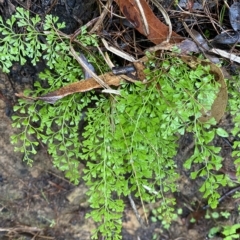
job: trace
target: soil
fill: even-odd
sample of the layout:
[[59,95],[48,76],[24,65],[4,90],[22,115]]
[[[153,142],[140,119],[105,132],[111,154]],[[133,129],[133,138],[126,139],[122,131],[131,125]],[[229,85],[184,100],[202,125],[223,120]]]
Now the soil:
[[[82,180],[79,185],[75,186],[65,179],[63,173],[54,168],[45,146],[40,146],[31,167],[22,162],[23,154],[14,151],[14,147],[10,142],[10,137],[17,131],[11,126],[12,122],[11,117],[16,100],[14,93],[32,87],[33,82],[37,80],[37,75],[44,67],[44,62],[34,67],[29,64],[21,66],[16,62],[8,75],[0,72],[0,193],[0,239],[25,239],[41,239],[72,240],[77,239],[86,240],[90,239],[91,232],[95,227],[95,223],[90,219],[85,218],[86,214],[91,210],[87,202],[85,195],[87,188]],[[224,225],[232,225],[240,222],[238,214],[239,199],[233,199],[231,194],[223,198],[215,212],[221,213],[225,211],[231,214],[227,220],[222,217],[215,219],[206,217],[207,210],[202,208],[207,204],[198,190],[204,179],[191,180],[189,172],[182,167],[184,162],[193,152],[193,138],[192,134],[186,134],[179,141],[179,148],[176,160],[181,177],[178,182],[180,191],[175,194],[177,201],[176,208],[183,210],[167,231],[160,221],[153,222],[151,216],[151,210],[154,206],[149,205],[145,206],[149,211],[149,225],[143,226],[139,223],[129,202],[124,212],[122,236],[124,240],[149,240],[153,239],[162,240],[201,240],[209,238],[208,234],[212,227]],[[78,0],[66,1],[14,1],[6,0],[0,2],[0,9],[3,17],[9,17],[13,12],[15,7],[20,5],[34,12],[42,15],[50,13],[58,16],[67,23],[66,34],[74,32],[78,27],[97,16],[96,2],[91,0],[85,1]],[[224,165],[221,170],[223,174],[227,174],[235,181],[233,160],[231,156],[233,139],[220,137],[215,140],[215,145],[223,148],[221,154],[224,159]],[[219,124],[229,130],[232,126],[230,116],[225,116]],[[219,190],[222,196],[238,185],[231,187],[225,187]],[[218,234],[212,240],[224,239],[222,235]],[[140,203],[137,211],[143,211]],[[191,218],[195,218],[195,223],[191,222]]]

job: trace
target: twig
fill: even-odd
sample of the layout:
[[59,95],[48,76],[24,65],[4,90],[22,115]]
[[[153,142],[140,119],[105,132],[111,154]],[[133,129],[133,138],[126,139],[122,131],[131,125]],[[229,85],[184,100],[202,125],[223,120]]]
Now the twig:
[[74,57],[78,62],[84,69],[87,73],[91,75],[98,83],[99,84],[103,87],[107,89],[110,89],[109,85],[108,85],[100,78],[95,74],[83,60],[84,59],[80,58],[72,46],[70,42],[70,48],[71,52]]
[[78,28],[70,37],[71,42],[73,39],[74,41],[76,37],[81,33],[82,29],[82,27],[88,28],[92,25],[99,20],[99,17],[97,17],[93,19],[80,28]]
[[90,34],[97,31],[100,27],[100,26],[104,20],[106,16],[109,11],[108,9],[112,4],[113,0],[108,0],[108,2],[106,6],[100,16],[98,20],[91,30],[90,30],[89,34],[90,32]]
[[131,206],[134,212],[137,219],[141,225],[141,226],[145,226],[144,225],[143,221],[139,213],[138,212],[138,211],[134,202],[131,196],[131,194],[128,195],[128,196],[130,203]]
[[106,49],[111,52],[122,58],[131,62],[136,62],[135,58],[130,55],[129,54],[122,51],[114,47],[109,45],[107,41],[103,38],[101,39]]
[[235,62],[240,63],[240,57],[236,56],[235,54],[227,53],[226,51],[214,48],[213,48],[209,51],[211,52],[226,58],[230,59],[230,60]]
[[[237,187],[231,190],[218,199],[219,204],[221,201],[222,201],[228,196],[239,190],[240,190],[240,186]],[[209,208],[209,205],[207,205],[202,208],[205,209]]]
[[145,34],[147,37],[149,34],[149,28],[147,20],[143,9],[141,4],[139,0],[135,0],[136,3],[141,15],[141,19],[143,23]]
[[171,21],[167,12],[166,11],[159,2],[160,1],[155,0],[151,0],[153,4],[157,7],[164,17],[165,20],[169,27],[169,33],[166,41],[169,42],[170,39],[172,35],[172,26]]

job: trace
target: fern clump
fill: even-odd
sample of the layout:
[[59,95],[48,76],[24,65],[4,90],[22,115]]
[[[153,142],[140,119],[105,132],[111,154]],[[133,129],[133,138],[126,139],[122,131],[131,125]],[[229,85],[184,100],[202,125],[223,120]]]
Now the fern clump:
[[[224,133],[224,129],[215,129],[216,120],[212,119],[204,123],[199,120],[203,111],[210,111],[219,89],[219,85],[209,71],[209,67],[200,65],[195,69],[191,69],[176,55],[170,54],[161,60],[150,55],[145,70],[146,82],[121,83],[121,96],[86,93],[70,95],[58,101],[53,105],[40,101],[31,102],[24,99],[19,99],[19,103],[13,109],[17,112],[13,117],[13,126],[21,129],[20,133],[12,136],[12,143],[21,145],[15,149],[24,153],[24,160],[31,164],[33,160],[31,156],[37,153],[36,147],[40,141],[47,146],[49,152],[52,156],[54,166],[65,172],[66,177],[77,185],[79,181],[79,161],[85,161],[86,167],[83,171],[83,178],[89,187],[88,193],[90,205],[93,209],[88,216],[99,222],[99,226],[93,236],[96,240],[99,232],[108,239],[121,239],[121,220],[125,204],[124,197],[133,194],[143,202],[155,202],[161,199],[161,205],[158,210],[165,222],[170,223],[175,215],[174,210],[175,199],[170,194],[178,190],[177,185],[178,176],[177,165],[173,158],[177,153],[177,139],[186,132],[192,132],[195,136],[195,150],[193,156],[185,162],[185,167],[191,169],[192,164],[199,164],[201,169],[191,174],[194,179],[198,176],[205,177],[205,181],[200,190],[208,200],[210,206],[216,207],[219,197],[218,188],[227,184],[227,178],[223,175],[218,175],[211,171],[221,167],[222,158],[218,154],[221,149],[210,144],[215,135]],[[32,58],[34,65],[41,55],[47,62],[49,69],[38,75],[49,88],[43,88],[40,82],[36,82],[34,92],[30,91],[24,93],[33,96],[38,96],[59,88],[82,77],[83,73],[70,53],[70,39],[65,35],[60,35],[58,29],[65,25],[58,23],[58,19],[48,15],[43,25],[44,32],[36,32],[36,25],[40,21],[39,17],[30,18],[28,12],[18,8],[16,14],[4,24],[0,17],[0,29],[5,37],[1,40],[3,49],[9,36],[13,38],[11,45],[21,44],[20,51],[13,51],[8,55],[1,55],[0,62],[4,70],[8,71],[12,61],[19,60],[24,64],[26,55]],[[79,38],[84,46],[97,45],[97,38],[94,34],[89,36],[83,27]],[[96,54],[87,57],[95,66],[104,69],[108,68],[98,60],[100,56]],[[82,133],[79,133],[79,124],[83,116],[83,111],[86,107],[86,125]],[[12,27],[15,23],[20,27],[25,27],[25,34],[14,33]],[[94,102],[95,107],[89,107],[90,102]],[[44,43],[40,40],[39,35],[45,39]],[[32,134],[36,140],[32,141]]]

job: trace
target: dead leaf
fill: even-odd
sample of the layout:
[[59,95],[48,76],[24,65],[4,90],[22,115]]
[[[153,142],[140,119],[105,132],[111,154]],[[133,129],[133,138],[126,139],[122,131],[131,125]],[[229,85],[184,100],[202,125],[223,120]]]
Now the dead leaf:
[[[141,14],[139,9],[135,1],[136,0],[115,0],[115,1],[118,5],[119,6],[121,11],[124,15],[140,33],[144,35],[151,41],[156,44],[159,44],[166,40],[167,40],[169,32],[169,28],[157,18],[145,0],[139,0],[140,2],[145,15],[146,19],[148,25],[149,33],[150,34],[146,35],[146,29],[143,21],[142,20]],[[170,39],[170,43],[178,43],[185,39],[184,38],[173,31]]]
[[[69,84],[55,91],[49,93],[45,95],[37,97],[36,99],[42,100],[47,102],[53,104],[58,100],[61,99],[66,96],[70,95],[74,93],[91,91],[91,90],[99,88],[104,88],[97,82],[96,82],[94,78],[89,78],[85,80],[83,80]],[[111,73],[107,73],[103,75],[100,75],[99,78],[107,84],[113,86],[119,86],[121,81],[124,79],[122,75],[115,75]]]
[[221,84],[219,91],[215,100],[212,106],[211,110],[208,114],[204,113],[203,112],[203,116],[198,119],[202,122],[207,122],[210,118],[214,117],[217,122],[219,122],[223,115],[224,115],[227,104],[228,99],[228,95],[226,83],[225,83],[223,74],[220,68],[218,67],[214,64],[205,60],[201,60],[195,57],[189,56],[181,56],[181,59],[188,65],[193,68],[200,64],[203,65],[210,65],[210,73],[214,75],[215,81],[216,81]]
[[234,2],[231,6],[229,10],[229,19],[232,27],[235,31],[239,31],[240,29],[240,24],[239,20],[240,16],[240,3],[238,2]]

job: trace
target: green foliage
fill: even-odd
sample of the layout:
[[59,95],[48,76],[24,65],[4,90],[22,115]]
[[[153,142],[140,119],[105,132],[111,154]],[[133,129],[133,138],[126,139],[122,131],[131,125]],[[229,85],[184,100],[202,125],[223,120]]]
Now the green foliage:
[[222,233],[223,233],[225,237],[224,236],[224,240],[226,240],[239,239],[240,235],[240,233],[239,235],[236,231],[240,229],[240,224],[235,224],[231,226],[224,226]]
[[[177,219],[178,215],[182,214],[178,212],[176,213],[175,214],[175,209],[172,207],[170,207],[171,205],[168,206],[167,209],[169,217],[168,218],[166,214],[163,214],[164,209],[163,208],[160,203],[159,207],[156,208],[152,210],[153,217],[152,215],[151,220],[153,222],[155,222],[160,221],[164,229],[169,229],[172,222],[173,221]],[[168,197],[167,202],[169,199]],[[173,199],[172,199],[173,201],[175,200]],[[175,205],[175,202],[174,203]]]
[[232,81],[229,81],[229,93],[230,97],[229,102],[229,110],[233,118],[234,127],[233,128],[231,132],[232,134],[237,140],[235,141],[234,142],[232,155],[235,159],[234,164],[235,162],[236,170],[236,174],[239,178],[240,176],[240,141],[238,140],[240,136],[240,103],[239,105],[240,90],[239,92],[240,87],[239,76],[234,76],[236,77],[233,77]]
[[240,238],[240,234],[236,231],[239,231],[240,227],[240,223],[226,226],[219,227],[221,226],[211,228],[208,235],[210,237],[208,238],[213,238],[216,234],[220,232],[224,235],[223,240],[231,240],[238,239]]
[[[68,73],[74,69],[70,66],[66,65],[72,62],[72,58],[69,54],[70,49],[69,44],[69,38],[65,35],[60,35],[58,31],[59,30],[65,27],[65,23],[60,23],[58,18],[51,15],[46,15],[43,25],[41,27],[41,19],[38,15],[30,17],[30,12],[18,7],[15,14],[5,22],[0,15],[0,31],[2,36],[0,40],[0,63],[3,70],[8,73],[13,61],[18,61],[23,65],[29,57],[34,66],[41,56],[45,60],[50,69],[57,69],[61,70],[60,64],[64,65],[63,66],[62,72]],[[96,35],[88,35],[86,28],[83,27],[81,33],[77,38],[83,46],[96,46],[97,42]],[[14,31],[16,26],[22,29],[18,32]],[[37,30],[43,28],[42,32]],[[65,68],[68,66],[68,69]]]
[[[202,111],[210,110],[219,88],[207,66],[199,66],[195,69],[191,69],[175,55],[168,56],[161,61],[148,54],[149,61],[146,65],[146,83],[128,84],[124,82],[121,86],[121,96],[92,95],[92,93],[76,94],[64,98],[53,105],[48,104],[41,101],[32,102],[20,99],[18,105],[14,107],[15,113],[13,126],[20,129],[20,133],[12,137],[12,143],[16,144],[16,150],[23,152],[28,163],[32,164],[32,154],[36,154],[38,142],[45,144],[53,158],[53,165],[63,171],[72,182],[78,184],[80,176],[78,168],[80,159],[86,162],[83,179],[89,187],[88,193],[90,205],[93,209],[88,216],[99,222],[99,226],[92,238],[97,240],[99,231],[107,239],[121,239],[121,221],[124,208],[124,197],[132,193],[143,202],[162,202],[156,211],[156,215],[167,228],[176,215],[174,207],[175,201],[171,194],[177,190],[177,182],[178,178],[177,167],[174,157],[177,153],[177,143],[179,136],[187,132],[194,133],[195,148],[194,153],[185,163],[186,169],[191,169],[193,165],[200,167],[191,173],[192,178],[200,177],[206,179],[200,189],[210,206],[216,208],[219,196],[218,188],[227,184],[227,178],[223,175],[218,175],[213,171],[221,168],[222,159],[218,154],[221,149],[210,144],[217,134],[226,138],[227,134],[223,128],[215,128],[216,121],[212,119],[206,123],[202,123],[197,119],[202,116]],[[23,64],[29,56],[34,64],[42,57],[45,59],[49,68],[39,75],[47,88],[43,88],[40,82],[36,82],[34,92],[24,92],[33,96],[44,94],[74,81],[83,75],[77,63],[70,54],[68,36],[59,34],[59,29],[64,27],[64,23],[59,23],[57,18],[47,15],[43,24],[43,31],[37,31],[40,21],[40,17],[30,17],[28,12],[18,8],[16,14],[9,19],[5,24],[0,17],[0,29],[2,33],[0,60],[3,70],[7,72],[13,61],[19,61]],[[96,36],[87,34],[86,28],[82,28],[82,33],[77,37],[84,47],[97,44]],[[80,141],[79,124],[83,115],[83,110],[88,106],[86,114],[87,125],[82,134],[84,140]],[[99,64],[97,55],[87,57],[99,68],[106,69],[103,64]],[[22,33],[15,33],[13,29],[15,24],[22,29]],[[89,107],[89,102],[94,102],[96,107]]]
[[214,227],[210,229],[208,235],[209,238],[213,238],[220,230],[220,227]]
[[[81,148],[81,142],[79,141],[78,128],[82,113],[82,109],[88,105],[91,100],[90,94],[76,95],[67,97],[53,106],[40,101],[32,102],[20,99],[19,104],[13,108],[18,114],[12,117],[14,121],[13,126],[21,129],[21,133],[12,136],[12,143],[16,144],[21,141],[21,147],[17,146],[15,150],[20,151],[24,153],[24,159],[28,164],[32,164],[32,155],[37,153],[36,147],[39,141],[48,145],[48,151],[53,156],[53,165],[65,172],[67,177],[76,184],[78,183],[79,175],[78,169],[80,152],[75,150]],[[16,14],[4,24],[2,18],[0,18],[2,33],[7,36],[1,40],[3,51],[1,51],[0,56],[4,56],[5,47],[9,46],[10,51],[5,54],[9,58],[1,57],[0,62],[4,71],[9,71],[6,67],[10,68],[13,60],[21,61],[21,64],[25,63],[27,56],[31,58],[34,65],[42,56],[51,70],[46,70],[38,75],[39,77],[47,82],[48,88],[44,89],[39,82],[35,82],[35,87],[34,92],[25,91],[25,94],[34,96],[43,94],[72,82],[74,82],[78,79],[83,77],[82,71],[77,63],[70,54],[69,39],[67,36],[61,38],[55,26],[59,29],[64,27],[65,23],[58,23],[58,18],[47,14],[43,27],[44,31],[40,33],[36,30],[40,20],[39,16],[29,18],[29,12],[17,7]],[[95,45],[98,43],[95,35],[89,36],[84,28],[79,36],[84,46],[88,44]],[[23,33],[14,33],[14,23],[21,28]],[[13,51],[14,45],[19,45],[20,51]],[[10,32],[12,41],[8,42]],[[33,134],[37,139],[33,139]]]
[[[41,44],[38,40],[38,35],[33,33],[37,31],[35,29],[41,20],[39,16],[33,17],[30,20],[29,13],[20,8],[18,8],[16,14],[9,19],[4,24],[2,17],[0,17],[0,31],[3,36],[0,41],[0,60],[2,65],[3,71],[8,72],[11,66],[13,61],[18,61],[23,65],[26,61],[26,57],[28,56],[32,59],[32,63],[35,64],[41,54],[40,51],[44,49],[44,44]],[[22,33],[16,34],[14,31],[14,27],[16,24],[20,27],[24,27],[29,32],[34,34],[29,34]]]
[[219,22],[222,27],[223,23],[223,22],[226,11],[227,8],[225,4],[223,4],[223,6],[221,8],[219,16]]
[[215,211],[210,211],[208,209],[205,215],[206,220],[207,219],[212,219],[210,218],[215,219],[217,219],[221,217],[223,217],[227,219],[228,219],[231,214],[229,212],[223,211],[222,211],[219,213]]

